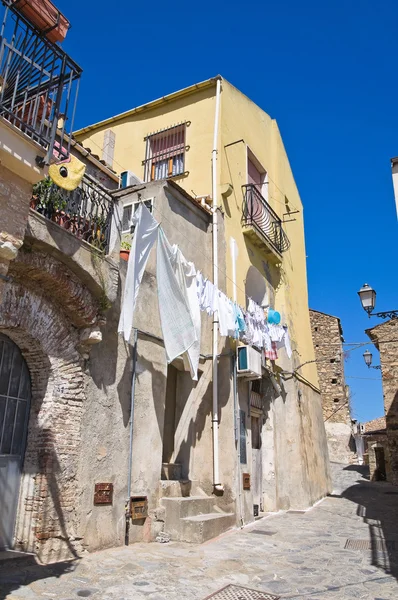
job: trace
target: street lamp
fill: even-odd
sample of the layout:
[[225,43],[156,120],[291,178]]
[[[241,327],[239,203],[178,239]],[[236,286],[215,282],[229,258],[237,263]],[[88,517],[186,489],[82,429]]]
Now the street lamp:
[[365,362],[368,368],[381,369],[381,366],[379,365],[375,366],[371,366],[373,356],[371,352],[368,350],[366,350],[363,355]]
[[376,302],[376,291],[373,289],[366,282],[358,292],[359,297],[363,308],[367,313],[370,319],[371,316],[376,316],[382,318],[398,318],[398,310],[387,311],[375,313],[371,312],[374,310]]

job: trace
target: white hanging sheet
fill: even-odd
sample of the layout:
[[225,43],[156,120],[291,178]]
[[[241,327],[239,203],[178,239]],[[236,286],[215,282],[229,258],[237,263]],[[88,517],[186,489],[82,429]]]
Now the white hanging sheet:
[[129,258],[123,300],[118,328],[118,332],[123,334],[125,341],[129,341],[131,333],[133,322],[134,311],[140,285],[150,252],[157,238],[159,224],[153,217],[144,204],[140,204],[132,220],[136,225]]
[[171,260],[173,254],[172,249],[165,236],[162,228],[159,228],[157,251],[157,274],[159,309],[166,354],[168,364],[186,352],[197,340],[195,329],[188,302],[187,297],[182,291],[174,270]]
[[187,261],[176,244],[171,248],[172,254],[172,264],[178,283],[188,305],[194,326],[196,340],[183,355],[184,365],[189,367],[193,380],[197,381],[198,378],[197,373],[199,364],[200,352],[201,326],[201,319],[199,301],[197,290],[197,283],[195,267],[193,263]]

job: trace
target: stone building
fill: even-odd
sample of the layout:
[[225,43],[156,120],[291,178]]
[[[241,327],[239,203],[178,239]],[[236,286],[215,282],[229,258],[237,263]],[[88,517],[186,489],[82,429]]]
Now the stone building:
[[386,464],[386,468],[387,480],[393,484],[398,485],[398,355],[398,318],[393,318],[365,331],[380,353],[380,360],[382,380],[385,415],[386,423],[386,433],[388,450]]
[[347,463],[351,462],[353,456],[349,396],[348,387],[345,382],[344,371],[343,331],[339,318],[310,308],[310,317],[313,340],[315,348],[316,359],[322,402],[323,416],[327,435],[330,460],[334,462]]
[[364,442],[364,454],[366,461],[369,465],[370,481],[385,481],[390,473],[390,465],[388,445],[387,440],[386,421],[386,417],[380,417],[362,424],[362,438]]

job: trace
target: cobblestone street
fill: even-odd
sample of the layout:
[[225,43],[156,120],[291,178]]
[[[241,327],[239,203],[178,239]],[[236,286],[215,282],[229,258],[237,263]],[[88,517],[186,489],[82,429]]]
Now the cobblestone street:
[[[333,465],[335,485],[333,494],[305,513],[289,512],[274,514],[240,530],[229,532],[218,539],[196,546],[179,543],[157,544],[140,544],[125,548],[112,549],[85,556],[79,560],[55,565],[26,567],[19,569],[6,568],[3,563],[0,574],[0,597],[15,600],[23,598],[69,600],[81,597],[90,597],[94,600],[125,600],[146,598],[152,600],[182,598],[200,600],[229,584],[236,584],[270,593],[283,598],[320,600],[358,598],[373,600],[390,600],[398,598],[398,565],[393,542],[398,546],[398,489],[384,483],[372,483],[367,480],[361,467]],[[348,540],[358,540],[353,549],[345,549]]]

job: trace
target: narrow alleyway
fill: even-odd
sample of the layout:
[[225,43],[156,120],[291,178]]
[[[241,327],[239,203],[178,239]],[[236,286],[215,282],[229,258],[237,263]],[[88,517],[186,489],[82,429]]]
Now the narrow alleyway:
[[369,482],[362,467],[333,465],[335,484],[333,494],[306,513],[288,512],[269,516],[239,531],[229,532],[220,538],[199,546],[178,543],[160,544],[143,544],[99,552],[75,561],[56,565],[15,568],[0,567],[0,598],[10,600],[19,598],[70,600],[81,597],[89,597],[95,600],[125,600],[146,598],[151,600],[182,599],[202,599],[231,583],[263,591],[283,598],[321,600],[359,598],[370,600],[390,600],[398,598],[398,489],[387,484]]

